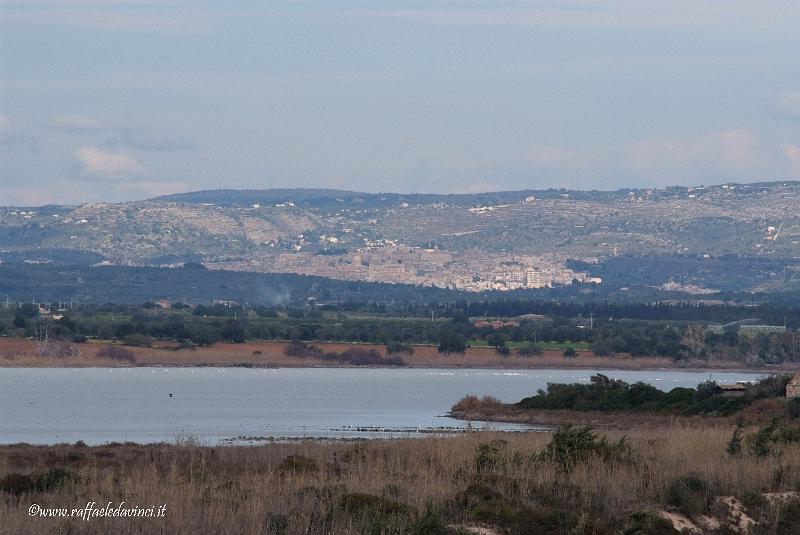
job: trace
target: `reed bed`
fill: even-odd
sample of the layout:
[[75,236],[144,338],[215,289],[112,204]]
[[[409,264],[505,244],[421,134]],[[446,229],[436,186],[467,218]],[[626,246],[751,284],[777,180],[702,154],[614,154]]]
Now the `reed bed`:
[[[536,511],[563,511],[580,518],[578,527],[564,533],[621,533],[634,512],[664,510],[666,489],[675,478],[689,473],[706,482],[714,496],[747,496],[756,493],[800,491],[800,445],[786,443],[762,458],[746,452],[734,457],[725,452],[734,428],[728,425],[701,428],[676,425],[661,429],[602,433],[612,445],[625,435],[631,451],[626,459],[591,456],[569,468],[541,456],[551,441],[551,433],[497,433],[478,431],[457,436],[344,442],[307,441],[250,446],[208,447],[192,443],[151,445],[122,444],[88,447],[80,444],[49,446],[12,445],[0,447],[0,474],[42,474],[57,466],[69,474],[60,485],[48,490],[0,491],[0,533],[64,533],[287,534],[438,533],[430,525],[463,525],[476,522],[476,493],[492,492],[492,500]],[[167,504],[164,518],[40,518],[28,516],[29,506],[80,508],[89,502],[120,504],[146,506]],[[527,533],[501,524],[498,532]],[[534,525],[529,533],[562,533],[557,531],[537,531]]]

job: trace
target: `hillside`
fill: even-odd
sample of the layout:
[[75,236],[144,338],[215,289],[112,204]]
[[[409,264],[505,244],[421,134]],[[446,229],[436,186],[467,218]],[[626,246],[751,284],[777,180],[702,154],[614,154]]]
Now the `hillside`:
[[[670,291],[709,295],[719,291],[777,291],[800,288],[800,182],[790,182],[644,190],[592,191],[547,190],[448,195],[420,194],[373,194],[323,189],[221,190],[179,194],[136,202],[26,208],[0,207],[0,249],[5,262],[108,263],[139,266],[173,265],[188,261],[203,262],[210,268],[245,271],[297,273],[349,280],[402,283],[480,291],[546,287],[579,281],[601,283],[601,279],[623,288],[625,280]],[[641,265],[670,266],[655,276]]]

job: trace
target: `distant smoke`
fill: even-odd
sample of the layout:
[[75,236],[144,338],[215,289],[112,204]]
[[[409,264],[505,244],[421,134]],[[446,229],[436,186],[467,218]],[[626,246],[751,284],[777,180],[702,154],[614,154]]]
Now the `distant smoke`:
[[264,304],[274,306],[283,306],[289,304],[291,297],[291,293],[289,289],[282,285],[280,286],[270,286],[265,284],[261,284],[254,287],[252,293],[254,301],[259,304]]

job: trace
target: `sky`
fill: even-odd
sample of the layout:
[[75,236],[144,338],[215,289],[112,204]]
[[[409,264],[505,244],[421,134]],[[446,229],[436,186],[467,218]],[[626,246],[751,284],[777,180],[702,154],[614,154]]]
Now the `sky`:
[[800,179],[800,5],[797,1],[597,0],[273,0],[0,0],[0,205],[72,204],[143,199],[175,192],[224,188],[322,187],[375,192],[470,192],[537,188],[607,189]]

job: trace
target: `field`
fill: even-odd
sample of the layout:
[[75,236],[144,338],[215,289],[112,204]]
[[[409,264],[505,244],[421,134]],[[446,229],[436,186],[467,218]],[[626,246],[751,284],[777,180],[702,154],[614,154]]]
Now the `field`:
[[[148,533],[283,534],[478,533],[467,528],[481,525],[485,533],[548,534],[587,533],[602,535],[615,533],[674,534],[663,522],[687,522],[706,533],[737,533],[750,517],[760,521],[758,533],[797,534],[798,508],[789,504],[800,487],[800,447],[793,443],[765,456],[725,454],[733,427],[706,422],[703,426],[674,425],[649,431],[630,431],[625,435],[611,430],[571,460],[548,448],[554,436],[548,433],[504,434],[473,432],[453,437],[382,441],[278,443],[254,447],[202,447],[194,444],[164,445],[117,444],[94,447],[63,445],[40,447],[18,445],[0,446],[0,533]],[[107,503],[167,507],[164,518],[113,519],[30,518],[29,506],[80,508],[93,501],[103,508]]]
[[[223,343],[189,349],[178,349],[176,343],[156,343],[152,348],[126,347],[134,355],[135,363],[104,358],[98,354],[107,344],[101,343],[74,344],[70,347],[80,354],[61,356],[40,356],[37,345],[31,340],[0,336],[0,367],[78,367],[135,366],[235,366],[258,367],[317,367],[344,366],[348,364],[321,360],[313,357],[300,358],[284,355],[285,341],[260,341],[237,344]],[[469,347],[464,354],[440,354],[434,346],[415,346],[413,355],[399,355],[409,367],[452,368],[537,369],[543,368],[560,369],[673,369],[679,367],[672,359],[657,357],[632,357],[622,354],[611,357],[597,357],[589,351],[578,350],[576,357],[565,358],[561,350],[545,349],[542,356],[524,357],[513,351],[507,356],[500,355],[493,348]],[[746,369],[741,363],[729,361],[698,361],[681,364],[682,369],[729,369],[733,370]],[[385,351],[383,345],[312,342],[323,351],[340,352],[352,347],[377,350],[382,355]],[[797,366],[787,362],[779,366],[771,366],[764,372],[793,371]]]

